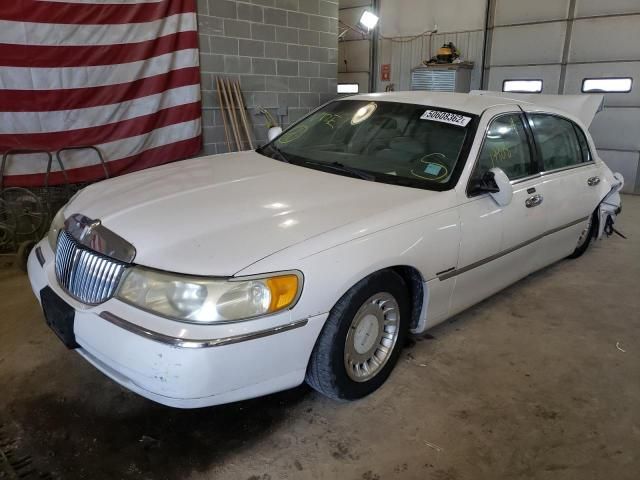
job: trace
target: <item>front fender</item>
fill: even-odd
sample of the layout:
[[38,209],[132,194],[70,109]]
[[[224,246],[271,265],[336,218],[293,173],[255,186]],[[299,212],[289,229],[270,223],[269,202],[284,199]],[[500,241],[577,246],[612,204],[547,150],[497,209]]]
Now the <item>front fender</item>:
[[302,245],[281,251],[249,267],[237,275],[244,275],[297,268],[304,273],[305,283],[301,297],[293,312],[295,318],[300,318],[328,312],[343,294],[360,280],[376,271],[395,266],[407,266],[415,268],[420,274],[424,282],[426,296],[427,282],[441,272],[457,266],[460,237],[460,227],[457,209],[454,208],[366,235],[326,249],[313,252],[306,251]]

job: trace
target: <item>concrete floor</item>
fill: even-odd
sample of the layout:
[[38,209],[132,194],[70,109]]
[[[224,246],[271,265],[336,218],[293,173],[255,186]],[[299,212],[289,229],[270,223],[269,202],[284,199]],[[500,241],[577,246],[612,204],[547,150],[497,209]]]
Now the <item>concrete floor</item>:
[[122,389],[63,346],[47,328],[24,275],[6,267],[0,271],[0,420],[24,453],[32,456],[36,467],[65,479],[239,479],[243,480],[308,479],[496,479],[500,478],[573,479],[638,479],[640,472],[640,197],[626,196],[618,226],[630,239],[615,237],[595,245],[582,259],[561,262],[526,279],[441,326],[407,348],[390,380],[377,394],[356,403],[337,404],[304,387],[253,401],[194,411],[180,411],[159,406]]

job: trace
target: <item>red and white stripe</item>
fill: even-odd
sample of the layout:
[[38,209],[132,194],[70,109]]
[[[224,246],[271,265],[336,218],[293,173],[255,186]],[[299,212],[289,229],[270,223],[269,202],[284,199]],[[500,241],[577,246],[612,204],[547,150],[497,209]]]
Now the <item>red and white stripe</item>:
[[[12,149],[38,149],[54,151],[67,146],[94,145],[102,152],[111,175],[122,174],[194,155],[201,149],[200,81],[195,0],[22,0],[0,2],[0,153]],[[36,186],[43,184],[46,163],[44,155],[23,155],[10,156],[5,173],[5,185]],[[98,180],[103,174],[95,152],[81,150],[66,152],[63,158],[71,182]],[[54,169],[49,183],[60,183],[64,177]]]

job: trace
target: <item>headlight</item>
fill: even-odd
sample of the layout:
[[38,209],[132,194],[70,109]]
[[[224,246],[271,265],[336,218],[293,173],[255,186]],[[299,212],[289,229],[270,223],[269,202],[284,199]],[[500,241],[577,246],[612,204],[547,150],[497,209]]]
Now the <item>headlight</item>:
[[54,217],[47,235],[49,244],[52,250],[55,252],[57,243],[58,236],[60,231],[64,226],[65,219],[62,212],[64,207],[58,211]]
[[207,324],[243,320],[270,314],[292,307],[298,299],[301,290],[302,276],[298,273],[286,273],[242,279],[220,279],[186,276],[161,272],[141,267],[135,267],[128,270],[116,295],[120,300],[150,312],[169,318],[185,322]]

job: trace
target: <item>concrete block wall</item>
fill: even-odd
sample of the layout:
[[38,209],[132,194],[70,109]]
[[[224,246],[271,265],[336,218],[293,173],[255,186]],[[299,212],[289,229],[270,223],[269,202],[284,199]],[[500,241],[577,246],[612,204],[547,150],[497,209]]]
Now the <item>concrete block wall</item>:
[[266,143],[265,117],[257,113],[257,105],[268,109],[272,114],[285,127],[336,95],[338,31],[338,0],[198,0],[198,17],[202,86],[204,154],[223,153],[227,151],[224,134],[223,120],[219,106],[215,80],[218,76],[240,81],[249,116],[255,144]]

